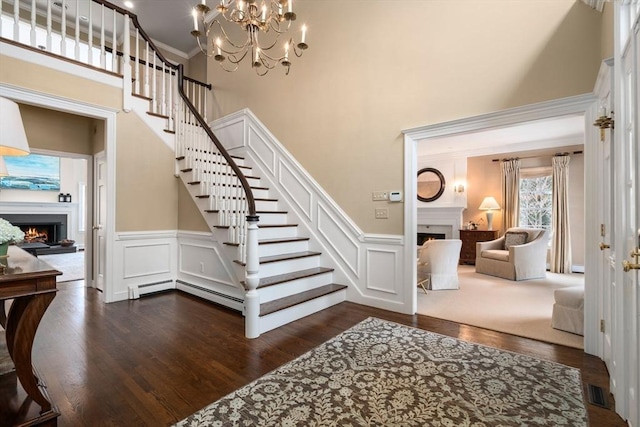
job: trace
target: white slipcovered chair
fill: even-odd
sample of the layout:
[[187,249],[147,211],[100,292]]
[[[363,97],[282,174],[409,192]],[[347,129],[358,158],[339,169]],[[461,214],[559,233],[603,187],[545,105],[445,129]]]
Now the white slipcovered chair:
[[429,240],[424,243],[420,251],[420,255],[418,261],[418,267],[423,271],[429,275],[428,288],[432,290],[453,289],[459,289],[459,284],[457,270],[462,242],[458,239],[439,239],[437,240]]
[[545,277],[546,273],[547,255],[549,235],[548,230],[535,228],[509,228],[503,237],[495,240],[476,243],[476,272],[517,281]]

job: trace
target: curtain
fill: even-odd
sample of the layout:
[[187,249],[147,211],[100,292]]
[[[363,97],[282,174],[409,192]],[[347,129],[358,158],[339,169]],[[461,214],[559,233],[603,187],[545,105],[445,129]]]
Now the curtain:
[[553,232],[552,237],[550,271],[556,273],[571,273],[571,255],[568,200],[569,194],[568,176],[570,156],[556,156],[552,158],[553,174],[553,191],[552,222]]
[[520,170],[520,159],[505,160],[501,163],[502,179],[502,199],[504,212],[502,218],[502,232],[504,233],[507,229],[519,226],[519,192]]

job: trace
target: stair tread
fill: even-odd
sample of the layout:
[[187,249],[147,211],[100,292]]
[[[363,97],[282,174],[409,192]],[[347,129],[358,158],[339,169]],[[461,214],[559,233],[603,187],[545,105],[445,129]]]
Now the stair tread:
[[152,98],[145,96],[140,94],[132,93],[132,96],[135,97],[149,101],[152,101]]
[[169,116],[158,113],[150,112],[152,111],[147,111],[147,114],[152,116],[167,119],[169,119]]
[[[321,255],[321,252],[307,251],[302,251],[304,252],[299,252],[282,254],[267,256],[259,258],[259,263],[262,264],[274,262],[284,261],[288,260]],[[235,259],[234,262],[243,266],[247,264]]]
[[276,300],[267,302],[260,305],[260,316],[264,316],[300,304],[347,288],[347,286],[332,283],[330,284],[297,294],[286,297]]
[[[258,285],[258,289],[300,279],[314,276],[326,273],[333,272],[334,270],[333,268],[321,267],[316,267],[308,269],[296,271],[288,273],[282,274],[266,277],[261,278]],[[242,282],[244,285],[245,283],[243,280]]]
[[173,130],[167,129],[162,130],[166,133],[173,134],[177,133]]
[[277,228],[292,227],[296,227],[299,225],[297,224],[258,224],[258,228]]
[[259,240],[257,244],[269,244],[284,243],[288,242],[307,241],[311,238],[308,237],[284,237],[280,238],[275,238]]

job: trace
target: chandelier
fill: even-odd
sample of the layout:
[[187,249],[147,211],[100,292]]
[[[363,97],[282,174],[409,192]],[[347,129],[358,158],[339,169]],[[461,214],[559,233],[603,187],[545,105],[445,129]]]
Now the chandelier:
[[[250,58],[252,67],[258,75],[263,76],[279,64],[285,68],[288,76],[291,66],[290,55],[301,56],[308,46],[305,42],[307,27],[302,25],[300,41],[296,43],[292,37],[283,44],[278,44],[280,36],[288,32],[292,24],[296,19],[296,15],[293,11],[293,0],[263,0],[259,7],[257,0],[220,0],[216,8],[220,15],[207,24],[205,20],[211,9],[206,4],[206,0],[202,0],[192,11],[194,28],[191,34],[196,38],[199,48],[206,56],[214,58],[226,72],[236,71],[240,62],[246,57]],[[236,24],[246,32],[246,40],[234,41],[229,37],[218,18],[220,16],[228,22]],[[200,39],[204,36],[204,44]],[[212,42],[209,49],[208,41]],[[202,25],[203,32],[199,29]]]

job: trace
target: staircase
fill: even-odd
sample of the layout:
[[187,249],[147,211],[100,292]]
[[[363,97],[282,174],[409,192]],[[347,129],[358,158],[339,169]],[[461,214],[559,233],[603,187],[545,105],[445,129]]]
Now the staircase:
[[[347,286],[334,283],[334,269],[321,263],[322,253],[310,249],[310,236],[303,236],[298,225],[290,221],[286,204],[279,201],[277,189],[264,186],[246,159],[229,154],[207,125],[207,92],[212,87],[184,76],[182,65],[177,66],[166,59],[141,27],[135,14],[102,0],[94,0],[85,3],[77,2],[74,12],[43,7],[38,1],[27,5],[15,1],[11,6],[13,19],[1,21],[13,28],[11,43],[41,53],[40,36],[47,54],[61,57],[68,61],[90,65],[122,79],[123,111],[135,110],[166,144],[175,147],[176,171],[188,189],[213,234],[223,265],[232,265],[235,272],[233,296],[237,304],[237,288],[244,294],[244,310],[247,337],[257,337],[262,333],[345,300]],[[50,25],[45,29],[35,21],[38,15],[46,16],[47,22],[60,21],[65,31],[61,31]],[[82,15],[89,16],[89,25],[81,24],[77,18]],[[22,33],[31,35],[28,39],[20,38]],[[82,51],[88,52],[88,59],[81,56]],[[103,27],[105,21],[113,24],[108,28]],[[54,36],[60,40],[53,42]]]
[[[234,156],[234,160],[245,175],[255,198],[256,213],[260,218],[258,229],[258,259],[260,275],[256,290],[259,294],[259,334],[346,300],[346,286],[333,283],[333,269],[321,265],[321,253],[309,250],[310,237],[300,236],[298,224],[288,222],[288,212],[281,207],[274,190],[262,186],[259,176],[254,174],[244,158]],[[179,155],[175,158],[179,166],[180,176],[218,242],[222,242],[227,256],[233,259],[238,284],[246,290],[245,270],[247,263],[239,244],[233,240],[233,236],[238,234],[237,225],[233,225],[215,205],[211,182],[218,176],[224,179],[227,175],[222,171],[202,171],[217,155],[210,151],[196,151],[190,167],[186,155]],[[233,196],[222,201],[240,204],[245,200]],[[208,175],[203,179],[202,174]]]

